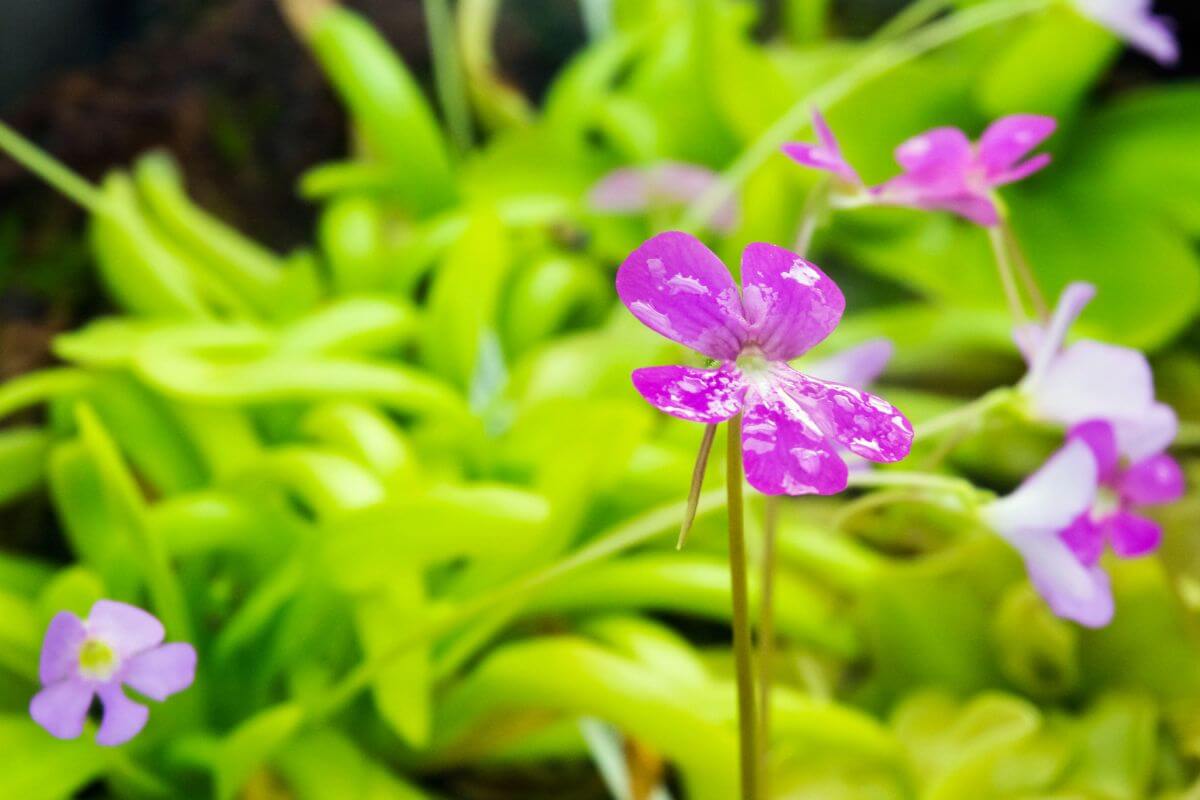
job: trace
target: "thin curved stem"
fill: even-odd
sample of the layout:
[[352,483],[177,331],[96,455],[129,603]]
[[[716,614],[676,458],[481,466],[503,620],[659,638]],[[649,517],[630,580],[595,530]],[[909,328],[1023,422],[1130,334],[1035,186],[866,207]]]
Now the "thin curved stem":
[[766,496],[764,510],[764,546],[762,556],[759,624],[758,629],[759,740],[762,753],[760,761],[760,784],[763,797],[770,797],[769,783],[771,687],[772,689],[775,648],[774,607],[777,565],[779,498],[775,496]]
[[854,472],[849,477],[848,486],[862,488],[901,488],[924,492],[930,492],[951,495],[973,503],[981,491],[965,479],[941,474],[910,471],[878,470]]
[[681,525],[676,550],[682,550],[686,543],[687,536],[693,524],[711,450],[715,437],[717,424],[708,424],[705,429],[695,463],[684,515]]
[[1017,393],[1012,387],[999,387],[972,401],[917,426],[914,437],[916,441],[923,441],[963,429],[980,421],[990,412],[1013,401]]
[[105,201],[97,188],[4,123],[0,121],[0,148],[21,165],[89,212],[98,213],[105,209]]
[[1012,317],[1019,324],[1023,324],[1029,320],[1016,283],[1014,270],[1003,234],[997,226],[987,228],[989,241],[991,245],[1005,297]]
[[1011,224],[1007,217],[1002,217],[999,228],[1012,262],[1016,268],[1017,275],[1023,285],[1038,318],[1042,323],[1046,323],[1050,317],[1050,308],[1031,268],[1022,251]]
[[744,528],[743,473],[741,447],[741,414],[727,422],[727,500],[730,576],[731,582],[733,648],[736,673],[739,732],[741,784],[743,800],[759,800],[760,749],[759,751],[750,620],[747,581],[747,570]]

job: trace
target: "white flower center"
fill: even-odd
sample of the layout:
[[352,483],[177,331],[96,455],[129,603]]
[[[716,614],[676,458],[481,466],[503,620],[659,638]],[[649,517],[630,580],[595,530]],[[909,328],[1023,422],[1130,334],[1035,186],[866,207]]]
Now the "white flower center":
[[108,644],[96,639],[89,639],[84,642],[79,651],[78,658],[78,670],[81,675],[90,679],[103,681],[112,677],[120,664],[116,654]]

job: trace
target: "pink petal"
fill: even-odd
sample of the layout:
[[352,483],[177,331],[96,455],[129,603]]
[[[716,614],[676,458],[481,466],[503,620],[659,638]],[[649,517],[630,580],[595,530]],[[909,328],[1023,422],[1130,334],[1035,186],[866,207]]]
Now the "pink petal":
[[1082,440],[1090,449],[1097,463],[1101,482],[1105,481],[1116,472],[1120,459],[1116,436],[1112,425],[1104,420],[1089,420],[1073,427],[1068,434],[1068,438]]
[[1025,157],[1053,133],[1057,125],[1055,119],[1050,116],[1018,114],[1004,117],[991,124],[979,139],[978,157],[989,179],[994,179],[1011,171]]
[[1024,557],[1030,580],[1055,614],[1088,627],[1098,628],[1107,625],[1114,615],[1114,604],[1108,577],[1099,566],[1087,566],[1080,562],[1066,544],[1056,537],[1052,536],[1024,542],[1017,547]]
[[67,679],[51,685],[36,694],[32,699],[30,705],[30,716],[53,736],[60,739],[73,739],[81,734],[94,693],[91,685],[84,681],[75,679]]
[[129,700],[125,695],[119,684],[111,683],[100,688],[98,692],[103,706],[103,718],[95,740],[101,746],[118,746],[130,740],[143,729],[148,719],[149,711],[146,706]]
[[1091,566],[1098,563],[1103,554],[1106,541],[1104,527],[1095,523],[1088,513],[1083,513],[1073,523],[1059,534],[1061,538],[1084,566]]
[[1174,458],[1166,454],[1158,454],[1135,464],[1125,472],[1120,481],[1120,493],[1123,500],[1136,505],[1155,505],[1173,502],[1181,498],[1185,490],[1185,483],[1182,470]]
[[1163,66],[1173,66],[1179,61],[1179,44],[1172,21],[1167,17],[1144,14],[1133,20],[1120,32],[1130,45],[1151,57]]
[[139,654],[132,659],[121,674],[121,680],[141,694],[161,702],[171,695],[190,687],[194,680],[197,658],[195,649],[188,643],[170,643]]
[[970,165],[973,159],[973,149],[970,140],[961,130],[951,127],[942,127],[930,130],[906,141],[897,147],[895,155],[897,161],[908,173],[919,173],[932,179],[936,176],[951,178],[960,177]]
[[619,296],[634,315],[648,327],[664,336],[717,360],[735,360],[744,341],[746,324],[737,290],[728,271],[719,259],[695,237],[682,232],[666,232],[649,239],[629,255],[618,271],[616,285]]
[[1139,418],[1148,413],[1154,401],[1154,388],[1150,367],[1144,355],[1136,350],[1087,340],[1077,342],[1051,361],[1043,378],[1030,389],[1034,408],[1041,418],[1070,425],[1092,419]]
[[662,411],[678,418],[701,423],[718,423],[729,419],[741,411],[746,390],[746,383],[740,370],[730,362],[717,369],[700,369],[681,366],[652,367],[635,370],[632,376],[634,385],[647,401]]
[[1052,164],[1052,156],[1048,154],[1040,154],[1009,170],[999,173],[992,177],[990,182],[993,187],[997,187],[1013,183],[1024,179]]
[[865,389],[883,373],[894,352],[894,347],[891,341],[885,338],[877,338],[841,351],[832,356],[806,365],[804,369],[805,374],[827,381],[859,389]]
[[838,325],[845,307],[845,299],[837,285],[817,267],[789,250],[766,243],[751,243],[744,249],[742,257],[743,304],[749,325],[747,333],[769,360],[785,361],[799,356],[826,338]]
[[1154,403],[1145,415],[1134,419],[1118,419],[1113,422],[1116,438],[1117,447],[1120,453],[1132,463],[1136,463],[1165,450],[1174,439],[1178,431],[1178,419],[1173,409],[1164,403]]
[[[602,178],[590,191],[588,197],[589,205],[595,210],[618,213],[642,213],[658,208],[665,208],[689,202],[712,187],[719,176],[706,166],[668,161],[642,167],[625,167],[614,170]],[[736,199],[729,199],[717,209],[710,220],[711,228],[725,233],[735,227],[738,215]]]
[[998,224],[1000,220],[999,213],[993,201],[989,196],[981,194],[963,193],[940,198],[932,197],[917,201],[918,206],[935,210],[943,210],[951,212],[979,225],[986,227],[991,227]]
[[817,380],[793,370],[785,365],[778,365],[776,371],[782,391],[787,392],[799,408],[824,435],[859,456],[875,462],[892,462],[901,460],[909,454],[913,437],[912,426],[902,413],[881,398],[843,385]]
[[82,620],[71,612],[64,611],[58,613],[51,621],[44,638],[39,665],[39,677],[43,686],[56,683],[74,674],[80,647],[86,638],[86,632]]
[[596,210],[614,212],[639,212],[647,210],[650,205],[650,177],[644,169],[629,167],[615,169],[606,175],[591,188],[588,197],[589,205]]
[[1127,511],[1119,511],[1108,520],[1108,534],[1115,554],[1122,558],[1135,558],[1147,555],[1158,549],[1162,539],[1162,530],[1158,524],[1146,518]]
[[820,144],[796,143],[785,144],[782,148],[784,153],[801,165],[829,172],[852,184],[861,185],[861,178],[843,156],[838,141],[819,110],[814,108],[812,114],[813,127],[818,136]]
[[165,635],[164,627],[153,615],[135,606],[111,600],[99,600],[91,607],[86,625],[89,635],[96,637],[115,649],[123,660],[162,643]]
[[771,495],[834,494],[843,490],[847,482],[848,470],[839,455],[830,448],[822,433],[810,425],[791,419],[778,403],[757,402],[749,407],[743,420],[742,441],[746,477],[750,484],[761,493]]
[[1067,443],[1012,493],[985,506],[982,512],[984,520],[1000,534],[1011,541],[1025,535],[1050,536],[1071,526],[1080,515],[1091,508],[1098,488],[1098,469],[1095,459],[1085,442],[1074,440]]
[[1037,326],[1025,326],[1017,332],[1018,344],[1031,369],[1026,381],[1030,383],[1038,381],[1048,368],[1051,362],[1063,349],[1068,331],[1087,305],[1095,295],[1095,286],[1085,282],[1073,282],[1066,287],[1061,294],[1049,324],[1044,330]]

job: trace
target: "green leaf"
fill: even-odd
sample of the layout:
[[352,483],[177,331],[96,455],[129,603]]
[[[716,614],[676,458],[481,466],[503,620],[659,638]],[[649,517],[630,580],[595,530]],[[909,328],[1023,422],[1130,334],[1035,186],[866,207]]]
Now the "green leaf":
[[274,756],[272,763],[285,778],[298,800],[345,800],[352,797],[358,800],[432,800],[432,797],[399,780],[385,765],[367,756],[347,737],[330,730],[322,730],[298,737]]
[[0,796],[25,800],[66,800],[102,774],[106,761],[103,750],[92,743],[87,733],[80,739],[64,741],[54,739],[24,715],[0,716],[0,752],[4,752],[4,769],[0,771]]
[[39,429],[26,427],[0,430],[0,506],[39,485],[43,479],[50,442],[49,436]]
[[217,800],[233,800],[253,773],[267,762],[293,738],[299,730],[304,717],[302,708],[294,704],[283,704],[264,710],[243,722],[219,744],[214,766]]

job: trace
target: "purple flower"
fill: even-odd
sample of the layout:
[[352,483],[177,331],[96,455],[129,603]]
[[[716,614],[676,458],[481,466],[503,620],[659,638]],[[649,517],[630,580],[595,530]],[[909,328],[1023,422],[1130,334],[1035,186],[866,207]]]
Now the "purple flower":
[[1108,422],[1094,420],[1074,426],[1068,439],[1080,441],[1088,446],[1097,462],[1100,490],[1096,503],[1078,517],[1061,536],[1085,565],[1092,566],[1098,562],[1108,544],[1120,558],[1133,558],[1146,555],[1158,549],[1163,533],[1157,523],[1137,513],[1141,507],[1170,503],[1182,496],[1184,489],[1183,472],[1176,461],[1164,452],[1155,452],[1133,460],[1123,458],[1116,428]]
[[[718,175],[706,167],[679,162],[666,161],[647,166],[619,168],[607,174],[589,192],[589,203],[595,210],[618,213],[638,213],[685,204],[707,191],[718,181]],[[736,227],[738,214],[736,200],[730,199],[715,211],[709,221],[711,228],[718,232],[726,233]]]
[[101,745],[114,746],[128,741],[139,733],[148,720],[149,708],[126,697],[123,685],[159,702],[193,684],[197,655],[190,643],[162,644],[165,629],[154,616],[134,606],[110,600],[99,600],[93,605],[85,622],[68,611],[56,614],[47,631],[40,658],[39,675],[43,688],[30,702],[31,717],[56,738],[67,739],[79,737],[93,699],[98,696],[103,707],[103,718],[95,741]]
[[1175,64],[1179,57],[1179,45],[1175,34],[1173,21],[1166,17],[1151,13],[1152,0],[1075,0],[1075,5],[1081,13],[1110,30],[1130,45],[1166,66]]
[[951,211],[981,225],[990,226],[999,223],[999,213],[991,195],[995,188],[1020,180],[1045,167],[1051,160],[1045,153],[1026,159],[1027,155],[1054,132],[1057,123],[1051,117],[1032,115],[1012,115],[997,120],[983,134],[977,145],[972,143],[963,131],[952,127],[936,128],[906,141],[896,149],[896,159],[903,169],[902,174],[871,190],[877,202],[918,208]]
[[717,365],[707,369],[673,366],[641,368],[632,373],[634,386],[655,407],[680,419],[714,424],[744,413],[742,441],[748,481],[765,494],[839,493],[847,484],[847,466],[838,453],[839,445],[872,461],[889,462],[906,457],[914,434],[908,420],[886,401],[856,389],[804,375],[787,364],[826,338],[841,319],[845,299],[837,286],[814,265],[786,249],[763,243],[752,243],[743,250],[741,294],[721,261],[697,239],[681,232],[667,232],[649,239],[629,256],[618,271],[616,282],[621,299],[636,317],[653,330],[712,359]]
[[838,142],[820,111],[814,108],[812,112],[812,123],[820,144],[813,144],[796,142],[784,144],[781,150],[799,164],[815,169],[829,172],[851,187],[859,189],[863,188],[863,182],[854,168],[845,160]]
[[876,338],[843,350],[829,357],[806,364],[806,373],[824,380],[863,390],[867,389],[884,371],[894,352],[894,346],[888,338]]
[[1097,461],[1085,441],[1072,439],[1010,495],[992,502],[981,510],[982,519],[1021,554],[1031,581],[1055,614],[1090,627],[1100,627],[1110,623],[1114,610],[1112,594],[1107,574],[1094,561],[1089,563],[1080,557],[1063,535],[1080,516],[1092,508],[1097,496],[1099,473]]

